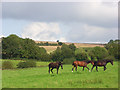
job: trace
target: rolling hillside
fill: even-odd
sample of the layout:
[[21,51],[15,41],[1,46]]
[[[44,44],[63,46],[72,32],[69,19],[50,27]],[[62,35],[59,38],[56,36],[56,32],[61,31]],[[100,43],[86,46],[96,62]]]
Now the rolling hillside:
[[[77,48],[84,47],[94,47],[99,46],[100,47],[104,47],[104,44],[100,44],[86,43],[74,43],[74,44]],[[41,46],[39,47],[43,47],[49,52],[53,52],[51,51],[57,50],[55,49],[59,46]],[[42,43],[40,42],[45,43],[47,42],[53,44],[57,44],[57,42],[47,41],[34,41],[37,43]],[[73,43],[67,42],[62,42],[66,44],[68,45]],[[60,45],[59,47],[61,47]]]

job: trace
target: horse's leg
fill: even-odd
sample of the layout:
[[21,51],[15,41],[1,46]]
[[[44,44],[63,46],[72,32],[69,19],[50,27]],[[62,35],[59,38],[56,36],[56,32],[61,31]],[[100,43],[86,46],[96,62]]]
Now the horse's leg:
[[77,71],[77,65],[75,70]]
[[96,70],[98,73],[98,69],[96,65]]
[[106,66],[104,66],[104,72],[106,70]]
[[53,74],[53,70],[52,72],[53,68],[52,67],[51,71]]
[[50,66],[49,68],[49,75],[50,73]]
[[84,70],[84,65],[83,67],[83,72]]
[[59,67],[58,69],[57,67],[57,75],[58,73]]
[[72,72],[73,72],[74,67],[73,65]]
[[91,73],[92,71],[95,66],[93,64],[92,70],[91,68]]
[[89,71],[90,72],[89,68],[86,66],[85,66]]

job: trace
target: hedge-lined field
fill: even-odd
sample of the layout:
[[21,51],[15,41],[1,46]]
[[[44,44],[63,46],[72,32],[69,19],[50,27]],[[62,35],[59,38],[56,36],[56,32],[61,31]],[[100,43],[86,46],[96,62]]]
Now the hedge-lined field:
[[[110,63],[107,64],[107,68],[106,71],[103,71],[103,67],[98,67],[98,71],[97,73],[95,67],[92,72],[88,72],[88,71],[86,68],[85,71],[82,71],[82,67],[78,67],[78,71],[76,72],[77,71],[72,72],[72,65],[63,65],[63,70],[61,69],[59,69],[59,73],[57,76],[56,71],[56,69],[53,70],[54,74],[49,74],[48,71],[48,67],[38,67],[34,68],[18,69],[6,70],[2,70],[2,87],[5,88],[117,88],[118,86],[118,62],[114,62],[114,63],[113,67]],[[88,66],[91,70],[92,65],[90,64]],[[40,61],[39,63],[41,63]]]
[[[4,62],[5,61],[10,61],[12,64],[14,69],[17,68],[17,64],[20,62],[25,62],[27,60],[15,60],[3,59],[4,60],[0,60],[0,61]],[[36,63],[36,67],[49,66],[47,65],[51,62],[45,62],[39,61],[35,61]]]

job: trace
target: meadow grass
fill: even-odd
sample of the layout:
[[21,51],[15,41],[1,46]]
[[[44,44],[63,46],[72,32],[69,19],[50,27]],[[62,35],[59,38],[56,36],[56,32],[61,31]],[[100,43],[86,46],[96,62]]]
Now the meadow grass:
[[[107,68],[105,72],[103,69],[103,67],[98,67],[98,73],[95,68],[94,68],[92,72],[89,72],[85,67],[85,71],[82,71],[82,67],[78,67],[78,71],[76,73],[75,69],[73,73],[72,70],[72,65],[63,65],[63,69],[60,68],[59,70],[59,74],[57,76],[56,71],[56,69],[53,70],[54,73],[52,74],[51,72],[49,75],[48,71],[48,67],[41,67],[31,68],[21,69],[7,70],[3,70],[2,73],[2,87],[5,88],[118,88],[118,62],[114,62],[114,63],[113,67],[110,63],[107,64]],[[88,66],[91,70],[92,65],[90,64]]]

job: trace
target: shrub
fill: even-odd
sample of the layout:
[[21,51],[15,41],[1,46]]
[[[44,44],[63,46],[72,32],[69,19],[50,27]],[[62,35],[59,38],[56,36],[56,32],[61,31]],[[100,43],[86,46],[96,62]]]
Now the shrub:
[[4,61],[2,64],[2,69],[13,69],[13,63],[10,61]]
[[68,64],[72,64],[74,60],[75,62],[76,59],[74,57],[72,58],[65,58],[63,61],[63,63]]
[[27,68],[28,67],[26,63],[27,62],[20,62],[17,64],[17,68]]
[[20,62],[17,64],[17,68],[27,68],[32,67],[36,67],[36,62],[34,61],[29,61],[31,60],[24,62]]
[[29,61],[31,60],[27,61],[26,60],[26,64],[29,66],[27,67],[36,67],[36,62],[34,61]]

